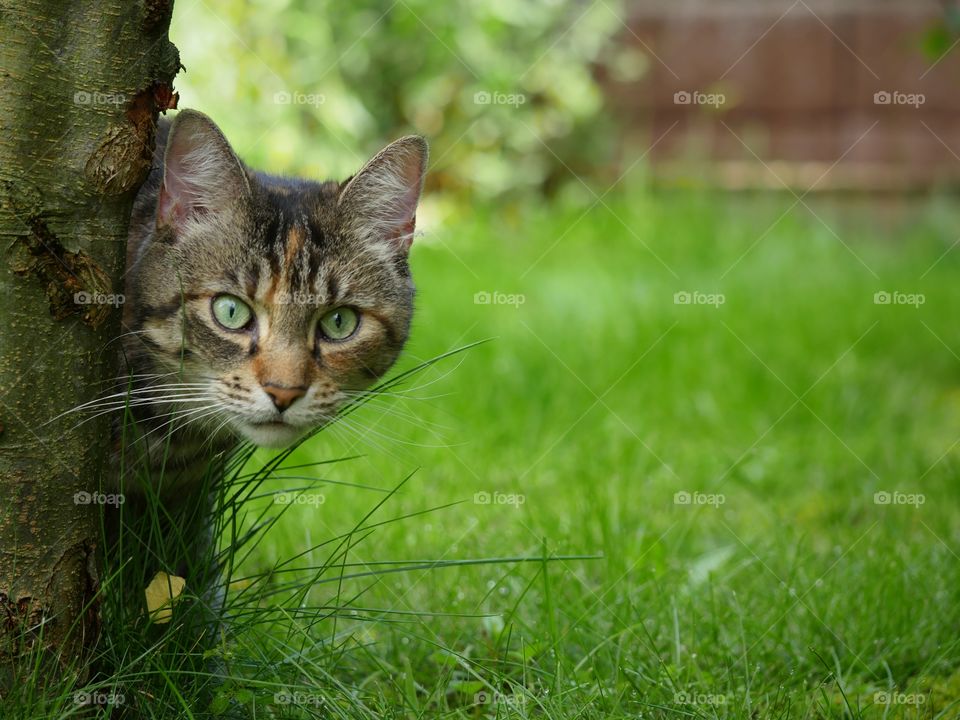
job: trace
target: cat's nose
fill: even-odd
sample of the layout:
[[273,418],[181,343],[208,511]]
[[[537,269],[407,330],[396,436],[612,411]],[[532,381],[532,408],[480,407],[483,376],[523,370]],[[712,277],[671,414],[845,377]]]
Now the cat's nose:
[[292,405],[295,400],[305,395],[307,388],[302,386],[288,387],[268,383],[262,385],[263,389],[270,397],[277,410],[282,413]]

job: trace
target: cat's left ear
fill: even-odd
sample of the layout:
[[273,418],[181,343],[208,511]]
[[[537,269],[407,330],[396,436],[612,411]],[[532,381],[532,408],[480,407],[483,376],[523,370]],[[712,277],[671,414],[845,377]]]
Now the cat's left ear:
[[421,136],[406,136],[395,141],[383,149],[346,183],[339,194],[338,207],[346,227],[365,241],[386,242],[401,252],[407,252],[413,240],[417,205],[422,191],[428,158],[428,143]]
[[176,234],[191,222],[201,221],[205,215],[231,211],[240,199],[250,196],[250,186],[241,162],[220,130],[209,117],[197,111],[185,109],[179,112],[171,124],[165,147],[162,185],[159,191],[157,209],[157,226],[171,226]]

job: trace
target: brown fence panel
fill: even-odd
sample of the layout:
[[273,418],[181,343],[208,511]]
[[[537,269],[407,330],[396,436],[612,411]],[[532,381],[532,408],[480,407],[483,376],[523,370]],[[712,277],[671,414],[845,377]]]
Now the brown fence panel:
[[960,182],[960,46],[936,61],[923,55],[922,38],[942,19],[942,7],[937,2],[886,1],[862,2],[687,0],[672,3],[635,0],[630,4],[623,40],[650,56],[650,69],[640,81],[630,84],[607,83],[612,104],[627,121],[628,133],[641,147],[666,133],[650,154],[656,175],[665,181],[694,179],[734,187],[779,186],[881,190],[925,189],[942,182]]

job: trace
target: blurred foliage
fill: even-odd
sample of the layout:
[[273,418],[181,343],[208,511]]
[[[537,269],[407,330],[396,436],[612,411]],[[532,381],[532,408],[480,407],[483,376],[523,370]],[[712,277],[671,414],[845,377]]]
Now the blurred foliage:
[[188,71],[178,80],[182,106],[206,111],[219,123],[244,159],[274,171],[316,177],[341,177],[354,172],[362,161],[392,138],[411,132],[423,134],[432,142],[431,187],[478,198],[533,191],[553,194],[575,175],[589,178],[605,167],[613,155],[616,135],[594,72],[598,64],[613,68],[618,78],[638,77],[645,69],[646,57],[614,39],[623,29],[618,0],[589,3],[557,0],[457,0],[443,3],[426,0],[362,0],[348,3],[329,0],[208,0],[203,2],[178,1],[171,33]]
[[922,52],[930,61],[938,61],[952,49],[960,32],[960,7],[955,0],[940,0],[943,8],[943,18],[929,27],[921,39],[920,43]]

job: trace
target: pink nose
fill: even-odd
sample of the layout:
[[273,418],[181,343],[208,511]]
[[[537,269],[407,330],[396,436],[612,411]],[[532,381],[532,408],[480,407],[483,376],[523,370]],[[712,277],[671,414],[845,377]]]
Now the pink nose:
[[305,395],[307,387],[286,387],[267,383],[262,385],[263,389],[270,397],[277,410],[281,413],[287,409],[299,398]]

